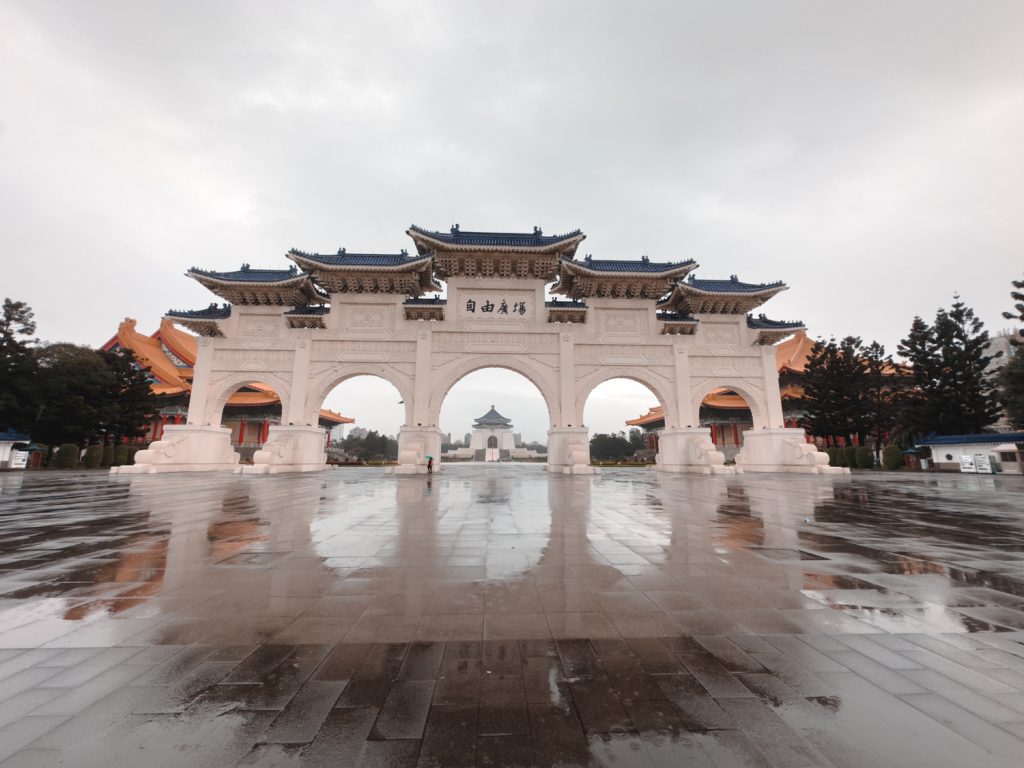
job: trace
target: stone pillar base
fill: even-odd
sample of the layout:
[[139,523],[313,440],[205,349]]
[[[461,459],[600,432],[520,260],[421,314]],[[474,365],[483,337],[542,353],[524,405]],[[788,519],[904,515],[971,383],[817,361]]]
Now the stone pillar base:
[[817,474],[844,474],[844,468],[832,467],[828,465],[829,458],[827,454],[819,451],[815,445],[806,442],[804,430],[796,428],[773,428],[744,431],[744,445],[736,459],[737,471],[746,473],[763,472],[773,472]]
[[153,443],[146,449],[136,453],[134,465],[111,467],[111,473],[126,474],[139,474],[200,471],[239,471],[239,456],[231,446],[231,430],[224,427],[185,425],[169,425],[164,428],[162,439]]
[[711,440],[710,428],[701,428],[671,428],[661,431],[658,436],[658,453],[656,457],[656,470],[664,472],[710,474],[735,474],[735,467],[725,465],[724,454],[716,450]]
[[255,452],[252,465],[242,467],[243,474],[272,474],[294,472],[322,471],[326,466],[325,442],[326,438],[324,430],[317,426],[270,426],[268,438],[262,449]]
[[548,461],[546,467],[547,471],[559,474],[578,475],[600,474],[600,470],[590,465],[589,438],[588,428],[582,427],[556,427],[549,430],[548,435]]
[[391,470],[395,475],[426,474],[427,470],[426,464],[428,455],[433,457],[433,470],[436,474],[441,468],[441,448],[442,434],[437,427],[412,427],[404,426],[400,428],[398,454],[398,464]]

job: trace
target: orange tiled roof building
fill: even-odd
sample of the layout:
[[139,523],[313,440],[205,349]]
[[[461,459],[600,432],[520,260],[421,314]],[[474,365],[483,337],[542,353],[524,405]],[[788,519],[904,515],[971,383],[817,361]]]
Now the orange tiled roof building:
[[[747,403],[740,395],[727,389],[712,390],[703,400],[700,411],[700,427],[710,427],[712,440],[718,450],[723,452],[728,460],[734,459],[742,444],[742,432],[753,428],[752,419]],[[806,414],[803,401],[804,393],[802,379],[814,341],[808,337],[806,331],[802,329],[775,347],[785,427],[800,427]],[[653,451],[657,445],[657,432],[665,427],[663,408],[659,405],[650,409],[646,414],[626,422],[629,427],[639,427],[648,433],[648,444]]]
[[[140,442],[160,440],[165,425],[185,423],[197,350],[197,337],[176,327],[169,318],[163,318],[157,331],[150,335],[138,332],[135,319],[126,318],[120,324],[116,333],[102,348],[106,350],[127,349],[132,351],[141,365],[150,371],[152,391],[161,398],[161,407]],[[230,397],[224,409],[222,424],[232,430],[232,443],[244,462],[251,461],[252,455],[266,441],[270,426],[281,424],[281,403],[273,389],[260,384],[252,384],[241,388]],[[338,425],[354,423],[354,419],[326,409],[320,409],[319,425],[328,430]]]

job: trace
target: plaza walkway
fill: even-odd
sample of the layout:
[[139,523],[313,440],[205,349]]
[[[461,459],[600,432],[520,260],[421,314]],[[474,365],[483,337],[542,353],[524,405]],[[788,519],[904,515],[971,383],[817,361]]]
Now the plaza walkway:
[[1024,482],[1017,478],[940,475],[665,477],[643,470],[606,470],[599,478],[550,476],[536,465],[456,465],[427,477],[385,477],[379,469],[342,469],[307,475],[249,476],[210,474],[111,477],[98,473],[9,473],[0,475],[0,766],[519,766],[1019,766],[1024,758]]

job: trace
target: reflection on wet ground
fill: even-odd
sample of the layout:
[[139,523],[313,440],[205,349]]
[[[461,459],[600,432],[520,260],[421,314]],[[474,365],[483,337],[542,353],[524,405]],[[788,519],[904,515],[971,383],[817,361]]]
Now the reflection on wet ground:
[[1019,479],[921,475],[671,477],[635,470],[608,470],[600,477],[551,477],[538,466],[462,466],[425,478],[389,478],[374,470],[342,470],[307,476],[182,475],[105,477],[98,474],[0,474],[0,766],[591,766],[1019,766],[1024,749],[1024,485]]

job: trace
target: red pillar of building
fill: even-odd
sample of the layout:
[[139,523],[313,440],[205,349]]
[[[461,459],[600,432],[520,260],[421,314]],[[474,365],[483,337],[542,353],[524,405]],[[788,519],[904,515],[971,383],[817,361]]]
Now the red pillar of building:
[[717,430],[716,426],[713,422],[710,426],[712,443],[716,446],[718,445],[718,441]]
[[732,426],[733,435],[734,439],[734,444],[739,447],[740,443],[740,435],[738,425],[734,423]]
[[238,442],[239,446],[244,445],[245,438],[246,422],[243,416],[240,420],[239,433]]

